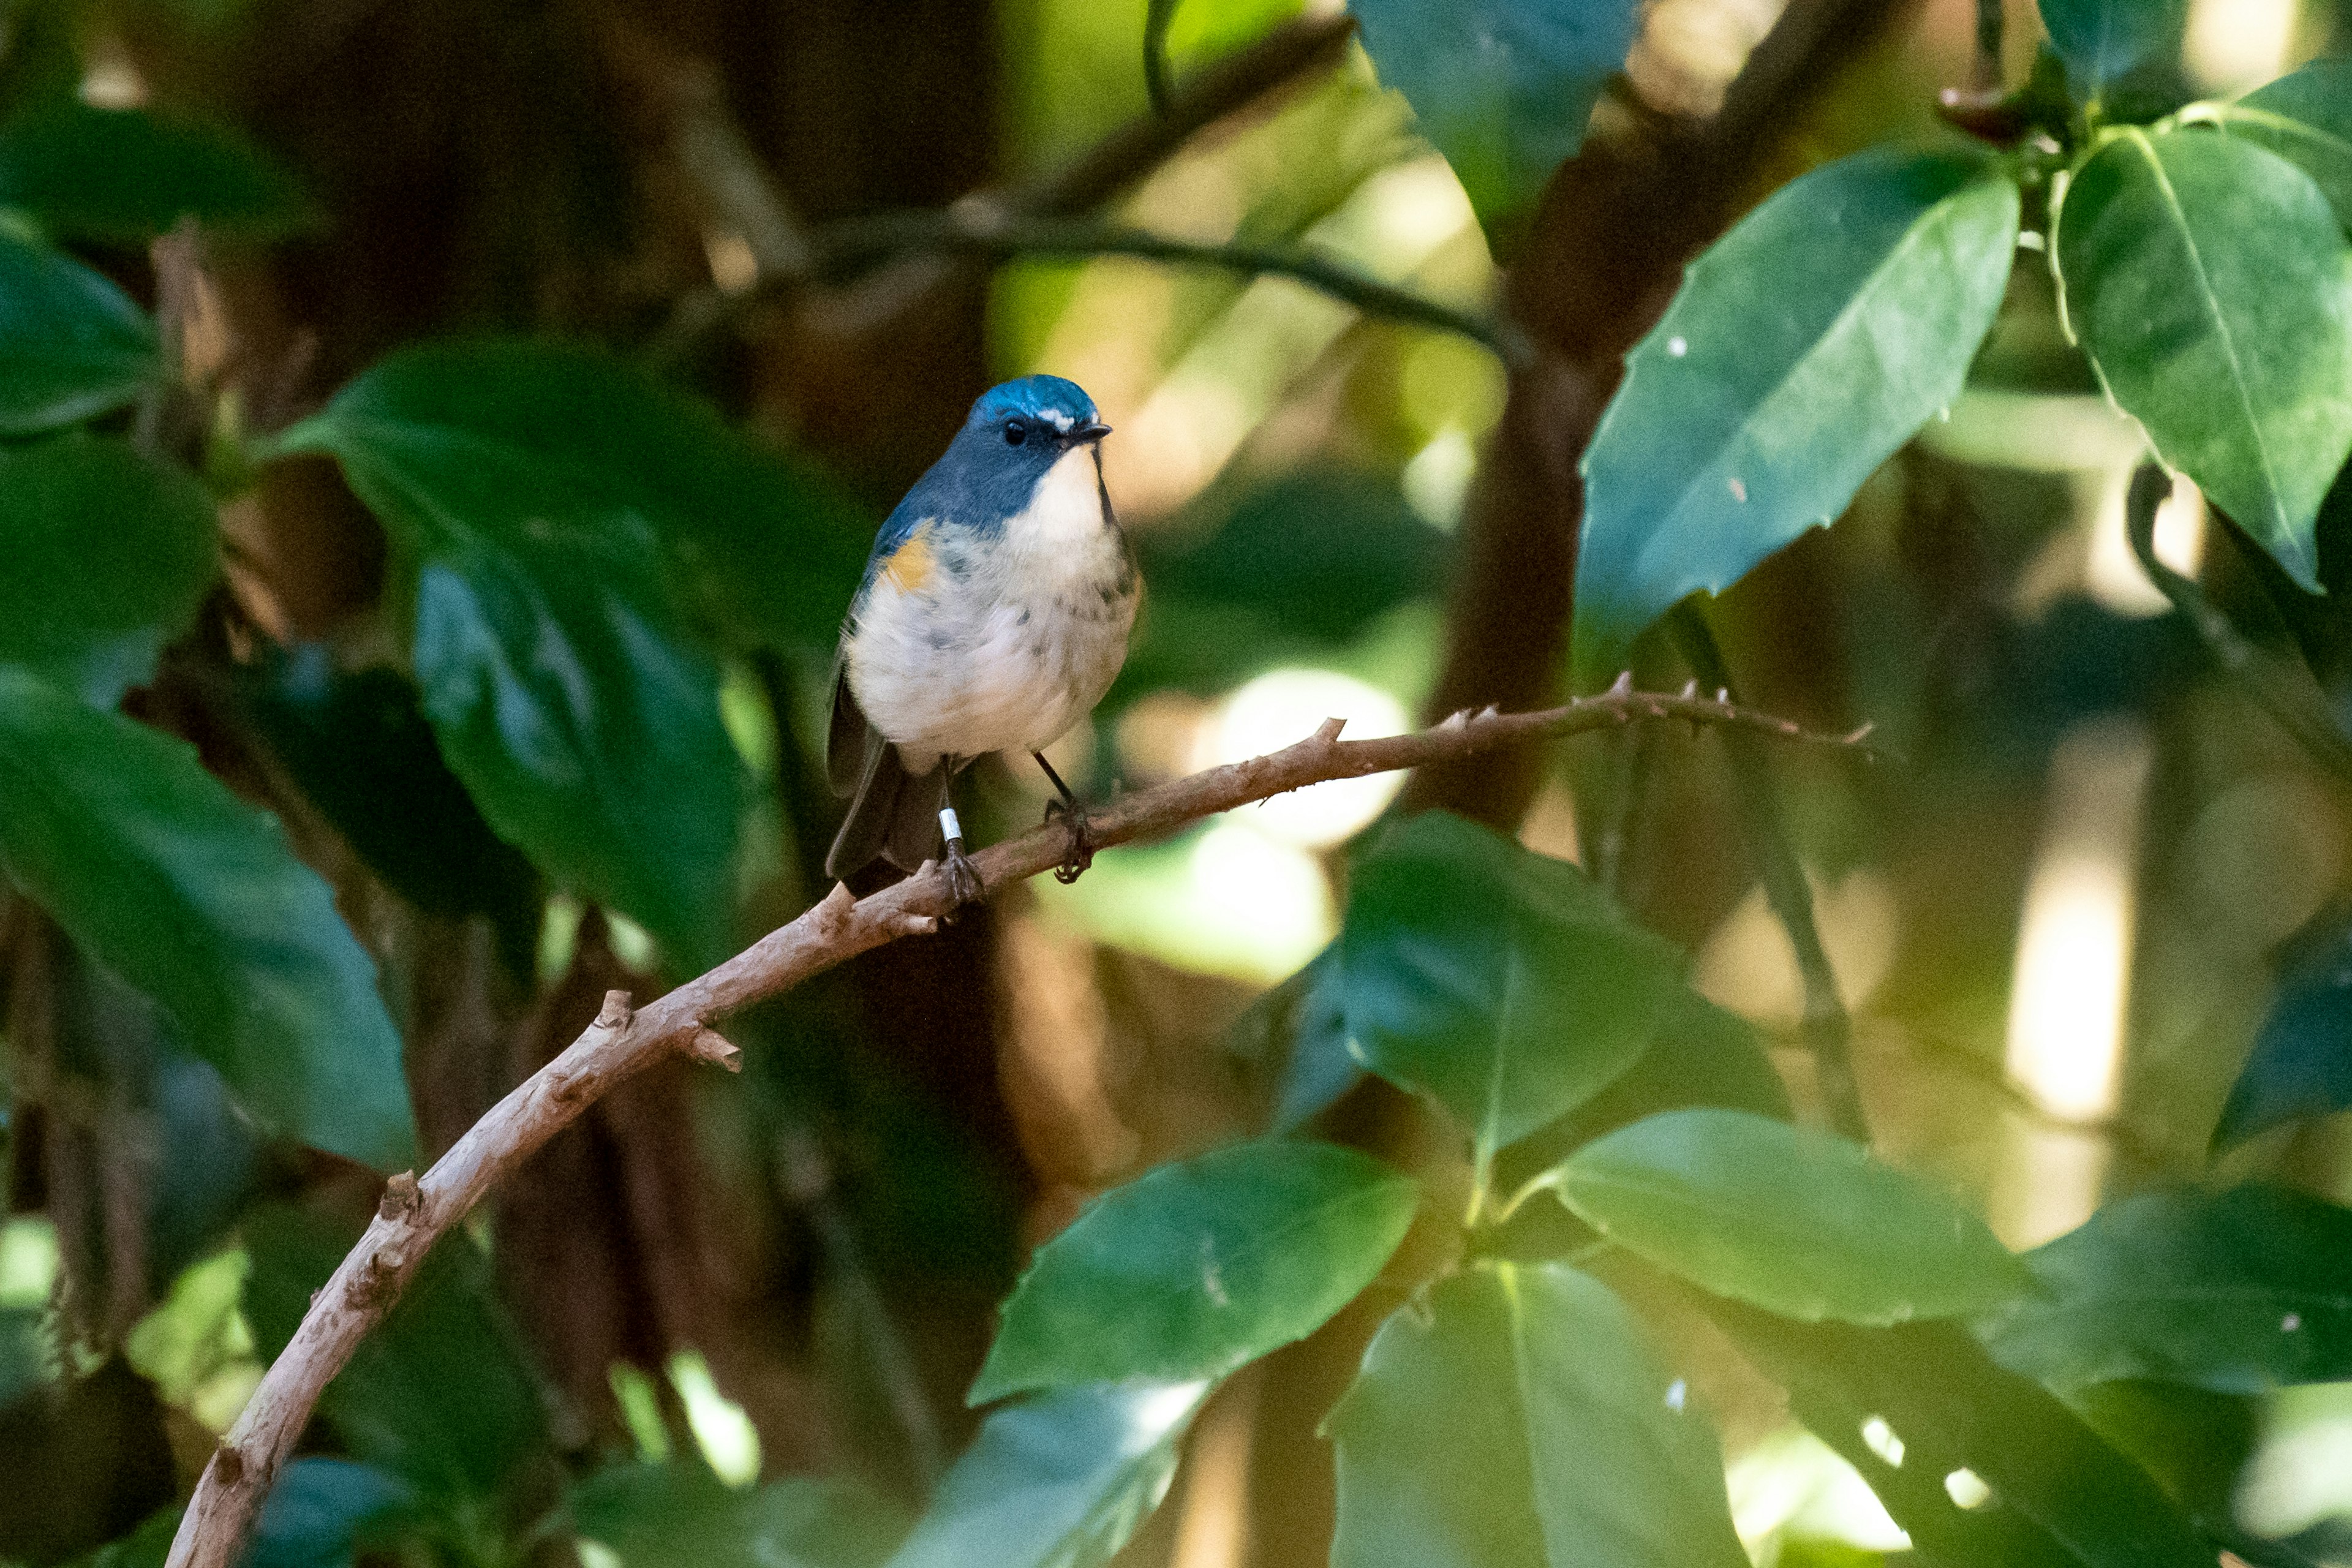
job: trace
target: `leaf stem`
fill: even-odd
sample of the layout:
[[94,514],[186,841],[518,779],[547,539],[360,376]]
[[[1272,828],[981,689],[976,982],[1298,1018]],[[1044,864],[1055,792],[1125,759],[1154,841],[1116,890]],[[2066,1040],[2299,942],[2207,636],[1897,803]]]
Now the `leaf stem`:
[[[1790,837],[1785,815],[1764,753],[1739,736],[1726,734],[1726,751],[1739,806],[1769,907],[1790,938],[1804,990],[1803,1036],[1814,1059],[1818,1086],[1830,1126],[1840,1134],[1867,1144],[1870,1135],[1851,1058],[1851,1026],[1816,921],[1811,888]],[[1733,701],[1734,684],[1712,630],[1693,601],[1685,599],[1669,616],[1669,626],[1700,683]]]

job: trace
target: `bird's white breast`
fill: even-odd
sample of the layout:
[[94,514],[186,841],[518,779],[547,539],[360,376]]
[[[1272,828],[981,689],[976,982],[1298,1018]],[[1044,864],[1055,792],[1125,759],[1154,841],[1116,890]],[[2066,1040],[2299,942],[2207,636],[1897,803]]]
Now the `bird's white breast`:
[[991,535],[936,520],[922,524],[907,548],[919,552],[921,569],[879,573],[862,607],[848,650],[848,679],[866,716],[919,772],[940,753],[966,759],[996,751],[1041,750],[1067,731],[1100,700],[1124,659],[1137,604],[1136,579],[1123,537],[1108,514],[1092,447],[1078,447],[1066,453],[1039,481],[1027,506]]

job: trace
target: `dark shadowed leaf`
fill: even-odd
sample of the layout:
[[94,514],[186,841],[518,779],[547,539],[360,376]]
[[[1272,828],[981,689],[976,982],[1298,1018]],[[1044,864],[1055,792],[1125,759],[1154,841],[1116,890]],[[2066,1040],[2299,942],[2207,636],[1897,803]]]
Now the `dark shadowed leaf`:
[[349,1568],[362,1540],[415,1506],[415,1490],[396,1475],[373,1466],[325,1458],[303,1458],[289,1463],[270,1489],[242,1568]]
[[1624,1248],[1718,1295],[1748,1301],[1786,1317],[1880,1324],[1978,1311],[2032,1287],[2032,1276],[1974,1215],[1917,1176],[1875,1161],[1860,1146],[1821,1131],[1738,1111],[1695,1108],[1653,1115],[1585,1146],[1545,1178],[1573,1212]]
[[46,1309],[31,1306],[0,1307],[0,1406],[5,1406],[53,1379],[59,1369],[46,1321]]
[[727,1487],[697,1458],[659,1464],[630,1463],[600,1471],[572,1487],[568,1502],[578,1532],[614,1551],[625,1568],[877,1568],[907,1533],[909,1521],[898,1505],[852,1482],[793,1477],[743,1489]]
[[27,447],[0,450],[0,536],[11,564],[0,577],[0,659],[26,665],[98,707],[112,708],[126,689],[150,680],[161,648],[185,627],[218,572],[214,509],[203,488],[183,471],[151,461],[124,442],[76,433]]
[[2315,521],[2321,500],[2352,447],[2352,354],[2342,228],[2312,179],[2289,163],[2244,141],[2197,128],[2157,135],[2128,128],[2110,141],[2074,176],[2056,217],[2055,258],[2062,273],[2070,323],[2118,404],[2141,422],[2166,463],[2186,473],[2301,585],[2317,591]]
[[79,1568],[164,1568],[184,1510],[176,1503],[152,1513],[126,1536],[107,1543],[78,1560]]
[[163,1008],[189,1047],[217,1068],[247,1109],[266,1124],[313,1145],[385,1170],[411,1162],[415,1142],[398,1038],[375,988],[374,965],[337,915],[328,885],[293,856],[277,819],[237,798],[201,766],[192,747],[118,716],[99,711],[21,669],[0,664],[0,868],[95,960],[117,973]]
[[1442,1280],[1384,1323],[1367,1352],[1360,1373],[1328,1422],[1338,1448],[1339,1518],[1331,1562],[1340,1568],[1734,1568],[1747,1563],[1728,1514],[1720,1455],[1712,1433],[1670,1388],[1625,1305],[1601,1282],[1566,1265],[1488,1262]]
[[2139,67],[2162,61],[2179,51],[2187,21],[2187,0],[2041,0],[2040,9],[2053,46],[2066,65],[2069,81],[2076,96],[2086,102],[2097,102],[2105,88]]
[[2212,1135],[2211,1147],[2217,1154],[2278,1125],[2352,1107],[2352,942],[2339,940],[2321,960],[2294,976],[2283,986],[2227,1099]]
[[1459,817],[1432,812],[1401,825],[1356,868],[1339,946],[1339,997],[1349,1037],[1366,1065],[1398,1086],[1432,1094],[1469,1131],[1482,1172],[1497,1150],[1568,1111],[1611,1082],[1641,1055],[1683,993],[1680,957],[1670,945],[1630,924],[1575,866],[1539,856]]
[[1220,1376],[1318,1328],[1376,1276],[1411,1225],[1416,1200],[1415,1184],[1366,1155],[1329,1144],[1265,1139],[1154,1169],[1102,1196],[1042,1248],[1005,1307],[998,1335],[970,1394],[974,1405],[1028,1389],[1132,1378],[1163,1381]]
[[1691,592],[1719,592],[1807,529],[1832,521],[1875,468],[1953,399],[2004,295],[2019,228],[2017,187],[1987,159],[1879,149],[1820,168],[1780,189],[1698,258],[1663,320],[1628,357],[1626,375],[1582,461],[1588,492],[1577,573],[1574,663],[1580,683],[1602,686],[1622,667],[1633,638]]
[[2043,1293],[2007,1302],[1979,1323],[1979,1335],[2001,1364],[2056,1386],[2070,1387],[2127,1378],[2175,1381],[2221,1393],[2260,1394],[2288,1384],[2352,1379],[2352,1211],[2284,1189],[2248,1184],[2222,1193],[2179,1190],[2144,1193],[2107,1205],[2080,1227],[2026,1256]]
[[1092,1568],[1116,1552],[1159,1504],[1176,1468],[1178,1445],[1213,1385],[1198,1384],[1098,1385],[1061,1390],[1001,1409],[989,1416],[971,1447],[950,1468],[908,1539],[888,1563],[891,1568]]
[[2319,60],[2272,82],[2231,104],[2203,106],[2193,111],[2200,118],[2209,118],[2228,135],[2248,141],[2294,163],[2310,175],[2329,202],[2341,224],[2352,227],[2352,62],[2338,58]]
[[79,238],[140,243],[169,231],[184,216],[193,216],[213,232],[256,238],[276,237],[316,222],[318,213],[286,170],[244,138],[220,124],[165,116],[140,109],[98,109],[69,100],[38,108],[0,128],[0,205],[30,213],[50,232]]
[[743,773],[719,716],[716,661],[689,637],[674,593],[677,557],[709,522],[691,514],[698,498],[723,505],[727,436],[710,416],[620,366],[578,351],[520,342],[408,350],[377,365],[280,441],[279,450],[332,452],[355,489],[387,522],[416,564],[414,667],[444,755],[495,829],[555,879],[638,920],[683,969],[713,963],[726,952]]
[[158,347],[152,325],[109,279],[72,258],[0,229],[0,436],[16,437],[56,428],[110,411],[132,400],[159,373]]
[[1421,130],[1449,161],[1490,235],[1508,233],[1511,219],[1523,216],[1554,170],[1580,146],[1592,109],[1611,79],[1622,68],[1634,37],[1639,7],[1626,0],[1563,0],[1554,4],[1521,0],[1356,0],[1351,7],[1383,84],[1401,91],[1412,107]]
[[[320,1404],[351,1456],[393,1472],[435,1499],[491,1499],[520,1463],[547,1450],[541,1396],[495,1294],[487,1260],[467,1235],[444,1237],[383,1324],[370,1334],[325,1392]],[[270,1206],[247,1216],[243,1232],[253,1262],[243,1304],[262,1356],[272,1360],[285,1348],[310,1301],[358,1236],[317,1214]]]
[[[1874,1329],[1839,1323],[1801,1324],[1719,1300],[1706,1309],[1759,1369],[1790,1390],[1793,1409],[1810,1428],[1854,1465],[1921,1551],[1939,1562],[2022,1568],[2213,1568],[2218,1554],[2155,1481],[2044,1389],[1994,1364],[1959,1325],[1937,1322]],[[1957,1507],[1946,1482],[1965,1468],[1991,1493],[1975,1509]]]

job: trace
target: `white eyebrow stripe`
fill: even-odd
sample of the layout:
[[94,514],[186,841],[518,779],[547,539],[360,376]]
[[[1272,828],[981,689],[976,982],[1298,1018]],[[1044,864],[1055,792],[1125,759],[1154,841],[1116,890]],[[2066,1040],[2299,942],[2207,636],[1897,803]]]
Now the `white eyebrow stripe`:
[[1073,421],[1070,416],[1056,409],[1047,409],[1043,412],[1043,417],[1055,426],[1058,432],[1067,433],[1072,426]]

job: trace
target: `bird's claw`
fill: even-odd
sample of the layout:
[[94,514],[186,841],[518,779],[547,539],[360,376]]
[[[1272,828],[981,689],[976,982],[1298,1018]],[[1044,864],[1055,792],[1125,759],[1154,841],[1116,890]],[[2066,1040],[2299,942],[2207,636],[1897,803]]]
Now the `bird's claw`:
[[1087,815],[1083,805],[1057,799],[1047,802],[1044,818],[1048,826],[1058,818],[1067,825],[1068,843],[1063,861],[1053,870],[1055,879],[1063,885],[1074,884],[1092,864],[1095,849],[1090,835]]
[[982,901],[985,896],[985,888],[974,864],[966,853],[960,837],[947,840],[943,868],[947,877],[952,903],[950,914],[963,906]]

